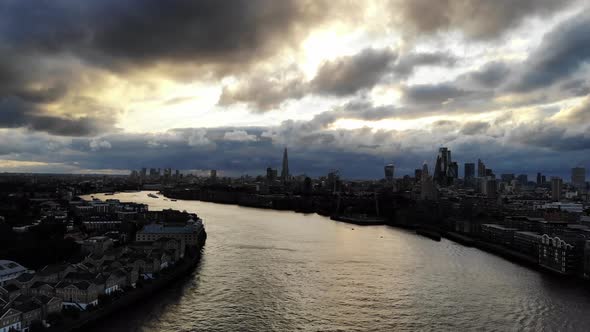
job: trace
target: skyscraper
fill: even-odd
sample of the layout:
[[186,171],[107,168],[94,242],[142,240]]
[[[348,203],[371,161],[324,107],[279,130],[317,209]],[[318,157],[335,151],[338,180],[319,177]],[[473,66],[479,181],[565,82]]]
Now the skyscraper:
[[284,183],[288,181],[290,176],[288,162],[288,157],[287,148],[285,147],[284,151],[282,164],[281,179],[283,182]]
[[571,183],[577,188],[585,188],[586,184],[586,169],[583,167],[576,167],[571,169]]
[[562,183],[562,179],[558,177],[552,177],[551,180],[552,196],[552,200],[555,201],[560,201],[561,199]]
[[451,151],[445,147],[441,147],[438,154],[434,171],[433,178],[435,182],[442,186],[448,185],[452,183],[453,179],[457,177],[456,171],[458,171],[458,167],[451,166],[452,162],[451,157]]
[[394,177],[394,173],[395,167],[393,164],[389,164],[384,167],[385,181],[389,184],[393,183]]
[[468,181],[472,180],[475,176],[475,164],[473,163],[465,163],[464,166],[464,178],[467,182]]
[[478,164],[477,177],[481,178],[486,176],[486,168],[485,164],[480,160],[482,159],[478,159]]
[[432,176],[429,176],[428,167],[427,163],[423,164],[422,172],[421,177],[422,175],[421,184],[421,193],[420,198],[423,200],[436,200],[436,189],[435,189]]

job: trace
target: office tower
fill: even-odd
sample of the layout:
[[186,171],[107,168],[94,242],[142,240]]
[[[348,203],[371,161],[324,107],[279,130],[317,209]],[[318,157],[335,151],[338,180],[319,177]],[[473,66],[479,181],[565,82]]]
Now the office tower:
[[517,176],[518,183],[519,182],[521,185],[526,186],[528,183],[528,176],[525,174],[521,174]]
[[147,174],[147,170],[146,168],[142,168],[140,172],[140,177],[143,179],[145,179]]
[[175,171],[175,178],[179,178],[180,177],[180,173],[178,169],[176,170]]
[[266,171],[266,180],[269,182],[273,182],[277,180],[278,172],[277,170],[270,167],[268,167]]
[[282,163],[281,179],[283,182],[284,183],[288,181],[290,176],[288,162],[288,157],[287,148],[285,148],[284,151]]
[[541,184],[545,184],[547,181],[546,180],[546,176],[544,175],[542,175],[541,180]]
[[467,181],[472,180],[475,176],[475,164],[473,163],[465,163],[464,166],[464,179]]
[[340,191],[340,180],[339,171],[337,170],[332,170],[328,173],[327,180],[327,188],[328,188],[334,193],[336,193]]
[[480,160],[482,159],[478,159],[478,162],[477,177],[481,178],[486,176],[486,169],[485,164]]
[[586,187],[586,169],[583,167],[576,167],[571,169],[571,183],[577,188],[581,189]]
[[389,164],[384,167],[384,169],[385,179],[387,183],[392,184],[394,179],[394,173],[395,167],[393,164]]
[[217,170],[210,170],[210,178],[212,181],[216,181],[217,177]]
[[436,200],[436,190],[434,186],[433,177],[429,176],[428,167],[427,163],[424,162],[421,174],[422,178],[421,179],[421,193],[420,198],[423,200]]
[[448,173],[447,175],[451,183],[456,179],[458,178],[459,172],[458,163],[456,162],[451,162],[449,165],[448,169]]
[[451,151],[447,149],[449,148],[443,147],[441,147],[438,154],[436,168],[434,172],[435,173],[435,177],[442,177],[446,176],[448,171],[448,167],[451,161]]
[[433,176],[433,180],[440,185],[443,186],[449,185],[453,178],[449,172],[449,167],[451,164],[451,151],[444,147],[440,147],[436,162]]
[[541,185],[542,183],[542,174],[539,172],[538,172],[536,177],[536,181],[537,185]]
[[422,177],[422,169],[415,169],[414,174],[415,176],[414,177],[416,182],[420,181]]
[[551,180],[552,196],[552,200],[555,201],[560,201],[561,199],[562,183],[562,179],[558,177],[552,177]]
[[482,182],[483,186],[482,191],[485,195],[486,197],[491,198],[496,198],[497,196],[497,183],[496,179],[489,177]]

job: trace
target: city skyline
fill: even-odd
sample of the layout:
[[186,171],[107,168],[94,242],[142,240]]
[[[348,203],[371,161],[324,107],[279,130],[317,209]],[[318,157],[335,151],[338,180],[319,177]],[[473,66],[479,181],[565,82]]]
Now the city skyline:
[[[452,150],[461,172],[465,162],[485,161],[498,174],[512,172],[534,176],[537,172],[569,178],[570,167],[590,167],[589,115],[590,111],[589,53],[581,46],[590,42],[590,9],[584,1],[560,1],[524,0],[516,6],[507,1],[468,0],[466,5],[454,0],[434,4],[425,0],[390,0],[335,4],[325,1],[241,1],[226,3],[167,1],[91,2],[82,7],[70,0],[45,2],[5,2],[1,4],[0,91],[0,172],[83,173],[123,174],[142,167],[172,167],[189,170],[219,169],[231,175],[257,174],[275,163],[283,148],[288,145],[292,172],[317,176],[337,167],[348,178],[374,178],[382,174],[384,165],[393,161],[398,175],[410,175],[425,161],[434,169],[433,151],[444,145]],[[426,8],[432,17],[421,15]]]

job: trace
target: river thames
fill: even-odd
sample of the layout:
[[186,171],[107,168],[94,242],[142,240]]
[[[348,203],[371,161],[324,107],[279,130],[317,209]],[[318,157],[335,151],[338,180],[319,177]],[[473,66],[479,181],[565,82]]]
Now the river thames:
[[200,266],[190,277],[132,309],[105,319],[94,331],[464,331],[541,331],[588,330],[590,326],[590,287],[580,282],[568,281],[515,264],[493,255],[446,240],[436,242],[408,231],[385,226],[359,226],[336,222],[320,215],[258,209],[194,201],[175,201],[147,197],[147,191],[106,196],[98,194],[93,197],[149,204],[150,211],[171,208],[196,213],[204,220],[208,236]]

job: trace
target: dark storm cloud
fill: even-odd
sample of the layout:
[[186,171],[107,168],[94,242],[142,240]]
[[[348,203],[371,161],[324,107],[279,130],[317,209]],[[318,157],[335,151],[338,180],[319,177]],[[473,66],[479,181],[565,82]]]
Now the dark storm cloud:
[[372,88],[382,77],[388,70],[397,57],[396,53],[388,49],[365,49],[360,53],[353,56],[348,56],[325,62],[321,65],[315,77],[310,84],[317,93],[340,96],[349,95],[363,89]]
[[493,88],[497,87],[508,79],[511,72],[511,68],[508,64],[501,62],[491,62],[486,64],[481,68],[465,75],[463,79],[476,84],[481,87],[488,88]]
[[583,131],[571,132],[568,128],[545,122],[541,122],[533,125],[522,125],[515,128],[511,133],[511,139],[522,144],[544,148],[548,148],[557,151],[581,151],[590,149],[590,127]]
[[581,69],[583,65],[590,63],[590,12],[586,11],[562,23],[545,36],[540,47],[530,54],[522,69],[522,74],[510,88],[518,92],[529,92],[533,90],[548,87],[559,81],[567,78],[574,74]]
[[455,86],[451,83],[444,83],[440,84],[422,84],[409,86],[404,89],[403,96],[404,101],[411,104],[441,104],[452,101],[457,98],[466,96],[472,94],[473,92],[465,90]]
[[6,98],[0,99],[0,128],[15,128],[24,127],[34,131],[41,131],[60,136],[80,136],[97,135],[113,129],[114,121],[111,117],[105,116],[100,118],[87,116],[76,118],[71,118],[49,115],[47,115],[37,109],[35,105],[17,98]]
[[403,80],[413,73],[415,69],[421,66],[451,66],[456,63],[457,58],[447,53],[438,52],[428,53],[411,53],[398,57],[397,53],[389,49],[373,49],[369,48],[351,56],[339,57],[321,64],[315,77],[310,81],[305,81],[303,73],[295,68],[291,67],[271,73],[258,72],[253,75],[242,78],[238,84],[232,87],[224,86],[218,104],[222,106],[227,106],[237,103],[245,103],[250,105],[253,111],[269,111],[277,108],[285,101],[293,99],[300,99],[308,95],[345,97],[368,90],[384,81]]
[[224,85],[218,104],[222,106],[226,106],[237,103],[245,103],[250,105],[252,110],[256,112],[260,112],[269,111],[279,107],[284,101],[291,99],[297,99],[301,98],[308,92],[309,88],[306,82],[304,81],[301,73],[296,72],[294,76],[285,78],[277,78],[265,75],[247,78],[240,82],[237,87],[230,88]]
[[463,123],[462,129],[461,127],[460,133],[464,135],[473,135],[485,133],[490,127],[490,124],[486,122],[468,122],[464,124]]
[[402,29],[414,34],[428,34],[446,30],[458,30],[464,33],[467,37],[479,39],[490,39],[498,37],[505,32],[520,25],[523,20],[528,17],[550,15],[574,2],[569,0],[558,1],[552,0],[492,0],[440,0],[436,1],[426,0],[391,0],[391,10],[399,14],[394,16],[394,21],[402,25]]
[[257,0],[242,0],[223,2],[212,0],[195,1],[183,0],[140,0],[118,1],[112,0],[81,2],[74,0],[56,0],[39,2],[17,1],[5,1],[0,4],[0,39],[7,45],[24,51],[51,54],[67,53],[74,54],[88,62],[112,68],[158,63],[162,61],[179,61],[206,64],[222,63],[243,64],[279,51],[280,47],[296,42],[311,25],[322,20],[326,9],[323,2]]

